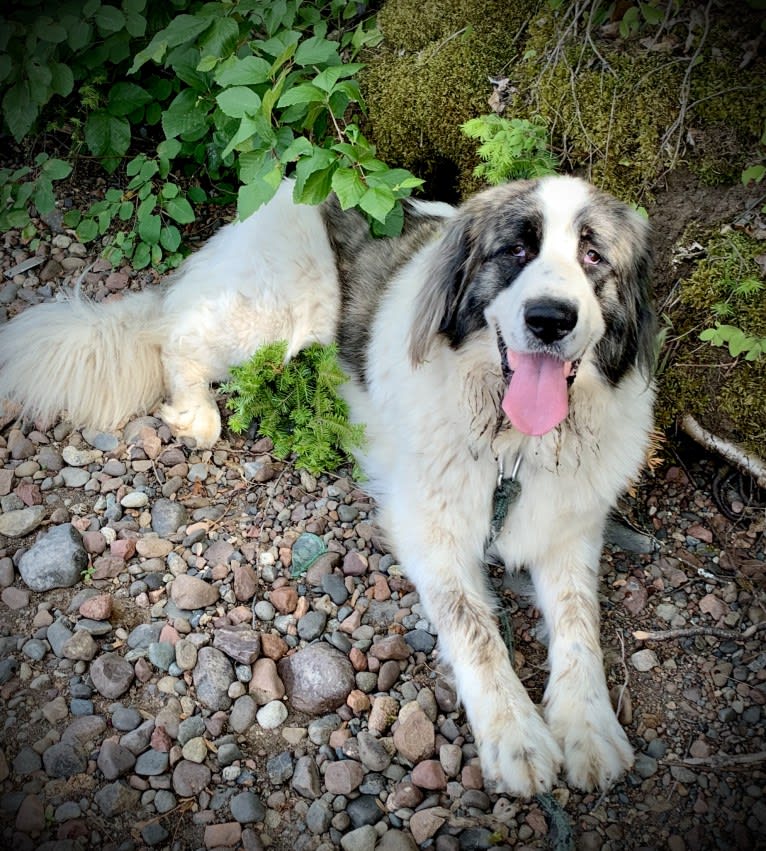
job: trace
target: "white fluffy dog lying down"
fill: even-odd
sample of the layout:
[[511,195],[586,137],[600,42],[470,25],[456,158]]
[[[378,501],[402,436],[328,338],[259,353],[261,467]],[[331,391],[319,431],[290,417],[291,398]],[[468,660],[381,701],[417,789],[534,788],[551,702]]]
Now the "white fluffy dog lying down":
[[[244,222],[227,226],[187,261],[166,286],[99,305],[76,299],[32,307],[0,330],[0,395],[20,403],[26,415],[51,421],[64,410],[75,424],[107,429],[166,400],[158,411],[176,433],[209,448],[220,436],[221,422],[210,386],[266,343],[286,339],[290,356],[312,342],[338,342],[353,419],[366,423],[367,444],[360,459],[379,504],[381,525],[410,576],[435,627],[477,740],[484,776],[512,794],[529,795],[550,788],[563,764],[572,785],[606,788],[632,763],[632,750],[610,704],[599,642],[598,570],[604,525],[609,509],[643,462],[651,424],[653,331],[647,227],[628,207],[575,178],[553,177],[490,188],[455,209],[442,204],[408,202],[403,235],[395,240],[372,240],[363,217],[330,199],[319,207],[295,206],[287,182],[268,205]],[[540,714],[510,666],[483,569],[487,556],[530,571],[550,634],[550,676]],[[512,501],[506,515],[496,515],[496,490]]]

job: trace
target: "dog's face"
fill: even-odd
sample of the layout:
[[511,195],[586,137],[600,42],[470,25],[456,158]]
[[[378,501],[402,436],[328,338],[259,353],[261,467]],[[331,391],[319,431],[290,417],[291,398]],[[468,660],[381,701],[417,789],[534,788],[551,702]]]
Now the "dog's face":
[[443,335],[456,350],[473,334],[496,333],[501,367],[509,384],[501,405],[514,426],[526,434],[546,434],[567,416],[569,389],[583,360],[593,361],[606,382],[615,385],[634,364],[647,369],[653,353],[653,315],[650,305],[648,227],[630,208],[577,178],[556,177],[524,181],[486,190],[468,201],[448,227],[436,267],[421,297],[412,338],[412,361],[421,363],[437,335]]

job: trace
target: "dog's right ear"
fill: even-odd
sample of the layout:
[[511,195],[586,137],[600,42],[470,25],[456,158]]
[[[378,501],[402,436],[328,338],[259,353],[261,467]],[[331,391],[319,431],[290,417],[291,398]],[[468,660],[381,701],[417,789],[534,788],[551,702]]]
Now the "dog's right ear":
[[410,333],[410,360],[416,368],[425,361],[438,334],[446,333],[455,328],[460,305],[474,266],[474,251],[471,229],[472,216],[461,210],[450,222],[438,243],[438,251],[426,272],[427,278],[416,299],[414,318]]

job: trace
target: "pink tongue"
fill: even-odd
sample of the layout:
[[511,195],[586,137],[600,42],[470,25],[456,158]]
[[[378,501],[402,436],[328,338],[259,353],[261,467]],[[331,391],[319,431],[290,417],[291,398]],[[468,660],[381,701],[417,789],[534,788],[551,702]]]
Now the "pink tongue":
[[544,435],[565,419],[568,409],[568,390],[566,377],[571,369],[571,364],[544,354],[522,354],[508,351],[508,361],[513,373],[502,403],[502,408],[515,428],[528,435]]

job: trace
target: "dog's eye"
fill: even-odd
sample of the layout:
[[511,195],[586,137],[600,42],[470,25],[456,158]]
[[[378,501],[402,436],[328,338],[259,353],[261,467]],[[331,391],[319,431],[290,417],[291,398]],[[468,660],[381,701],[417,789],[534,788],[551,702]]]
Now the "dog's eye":
[[594,265],[599,264],[602,259],[601,255],[593,249],[590,249],[585,253],[584,260],[585,264]]
[[511,247],[510,252],[514,257],[521,259],[526,259],[527,255],[526,247],[522,244],[516,244]]

